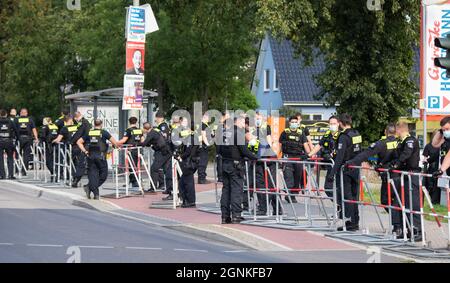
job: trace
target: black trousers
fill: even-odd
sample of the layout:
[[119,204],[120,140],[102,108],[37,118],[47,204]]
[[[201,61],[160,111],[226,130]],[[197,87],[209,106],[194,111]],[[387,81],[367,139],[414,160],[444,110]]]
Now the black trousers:
[[14,173],[14,144],[12,140],[10,139],[0,139],[0,177],[5,178],[6,178],[6,174],[4,166],[4,153],[6,153],[7,157],[8,178],[9,177],[13,177]]
[[194,181],[194,173],[192,172],[183,172],[183,173],[179,181],[179,189],[181,196],[183,200],[183,203],[192,204],[196,202],[195,184]]
[[233,160],[223,160],[223,185],[221,199],[221,208],[222,218],[226,218],[231,216],[236,217],[241,216],[242,210],[242,199],[244,180],[244,168],[238,168],[239,166],[234,164]]
[[223,177],[222,160],[222,159],[221,155],[217,154],[216,157],[216,165],[217,175],[217,179],[220,183],[222,181]]
[[[172,155],[169,153],[164,154],[160,151],[155,151],[154,155],[154,159],[151,168],[151,176],[154,183],[157,188],[161,188],[164,184],[164,181],[165,178],[166,188],[167,191],[172,191]],[[162,168],[164,180],[163,178],[161,181],[160,175],[160,171]]]
[[[20,146],[20,154],[22,155],[23,161],[25,165],[25,169],[28,170],[30,161],[32,160],[32,145],[33,141],[31,137],[28,137],[22,136],[19,138]],[[22,173],[25,174],[25,170],[22,170]]]
[[[243,194],[243,205],[244,209],[247,209],[249,204],[249,194],[252,198],[254,194],[253,190],[254,188],[254,176],[256,180],[256,187],[257,191],[256,193],[258,201],[258,210],[265,213],[267,212],[267,201],[271,204],[274,210],[276,210],[276,196],[273,194],[265,194],[265,189],[269,189],[268,193],[270,193],[270,190],[275,188],[275,185],[272,181],[268,173],[267,174],[267,185],[266,182],[266,174],[264,164],[264,162],[257,162],[256,164],[252,163],[252,164],[248,166],[248,175],[249,181],[248,181],[250,192],[244,191]],[[276,163],[267,163],[267,169],[271,172],[272,178],[276,178]]]
[[328,166],[326,167],[327,169],[326,174],[324,187],[326,195],[331,198],[333,195],[334,182],[332,182],[328,181],[330,176],[331,174],[332,176],[332,166]]
[[[388,182],[386,173],[381,173],[380,176],[381,180],[380,199],[380,203],[384,205],[388,205],[389,204],[388,197]],[[391,204],[392,202],[392,197],[394,193],[392,191],[392,186],[391,189]],[[386,210],[384,211],[389,212],[389,209],[387,208],[384,209]]]
[[[439,179],[435,178],[424,177],[423,180],[423,185],[425,186],[429,193],[431,198],[432,204],[439,204],[441,199],[441,189],[437,186],[438,180]],[[431,174],[438,170],[437,169],[436,167],[432,167],[430,166],[428,170],[428,174]]]
[[[420,211],[420,200],[419,181],[418,176],[411,176],[412,203],[412,209],[415,211]],[[397,192],[401,202],[395,197],[395,192],[392,192],[394,199],[392,203],[393,206],[401,208],[402,204],[401,203],[402,194],[401,185],[401,177],[394,177],[393,180],[395,185],[395,189]],[[410,202],[410,191],[409,184],[410,184],[408,176],[403,176],[404,184],[404,194],[405,208],[408,209],[411,207]],[[402,228],[403,226],[402,214],[401,210],[394,209],[392,212],[392,223],[395,228]],[[413,226],[416,231],[419,232],[421,231],[421,222],[420,215],[414,213],[413,218]],[[410,214],[406,213],[408,220],[410,220]]]
[[199,181],[200,180],[205,180],[207,175],[206,172],[208,161],[208,148],[203,146],[200,146],[199,151],[199,157],[198,172],[197,172]]
[[307,178],[306,171],[304,175],[303,168],[304,168],[303,164],[293,163],[285,163],[284,166],[283,172],[285,181],[287,186],[291,190],[290,193],[293,194],[299,194],[299,190],[300,188],[304,189]]
[[[359,171],[353,169],[343,172],[343,192],[345,200],[350,200],[357,201],[359,196]],[[359,209],[357,203],[352,203],[344,202],[345,213],[345,217],[350,218],[350,222],[355,225],[359,223]],[[338,203],[338,207],[341,207],[342,199],[341,174],[338,172],[336,175],[337,199]],[[340,217],[342,218],[342,213],[340,213]]]
[[73,178],[79,181],[83,176],[85,172],[86,168],[86,154],[82,153],[78,146],[72,146],[72,157],[74,164],[75,169],[73,173]]
[[53,161],[54,155],[54,146],[50,144],[46,144],[46,153],[45,151],[46,159],[46,166],[52,176],[54,173],[54,159]]
[[107,180],[108,172],[108,166],[106,158],[99,156],[90,156],[87,158],[88,164],[88,175],[89,183],[88,187],[90,191],[95,195],[93,196],[99,196],[99,187]]
[[131,157],[132,163],[129,164],[129,180],[131,184],[133,184],[137,183],[137,179],[135,173],[134,174],[132,167],[137,173],[138,169],[138,150],[136,149],[132,149],[130,150],[129,150]]

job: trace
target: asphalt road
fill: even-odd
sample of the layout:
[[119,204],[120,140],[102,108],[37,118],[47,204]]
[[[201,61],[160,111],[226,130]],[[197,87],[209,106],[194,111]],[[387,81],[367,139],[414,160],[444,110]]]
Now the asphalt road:
[[[0,181],[0,262],[87,262],[158,262],[162,263],[171,262],[183,263],[202,262],[228,262],[232,263],[249,262],[255,263],[290,262],[366,262],[370,256],[364,251],[323,251],[263,252],[248,250],[235,246],[214,242],[158,226],[154,226],[120,218],[95,211],[64,204],[51,200],[34,197],[4,189]],[[382,262],[398,262],[398,259],[382,256]]]

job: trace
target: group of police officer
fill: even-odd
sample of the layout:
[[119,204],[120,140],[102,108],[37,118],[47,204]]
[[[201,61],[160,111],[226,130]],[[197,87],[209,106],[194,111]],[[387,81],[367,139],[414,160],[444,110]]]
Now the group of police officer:
[[[359,171],[356,167],[373,157],[376,161],[376,168],[381,178],[381,204],[401,207],[398,196],[402,195],[401,188],[404,183],[405,192],[403,200],[407,209],[412,202],[412,209],[416,211],[420,210],[419,179],[417,175],[401,175],[399,171],[421,173],[419,141],[410,135],[408,124],[402,122],[395,124],[391,123],[386,126],[385,135],[378,141],[372,144],[366,150],[362,149],[362,138],[358,131],[352,127],[352,117],[346,113],[338,116],[329,117],[329,129],[315,147],[311,142],[307,128],[301,124],[301,115],[295,115],[289,118],[288,126],[281,134],[279,140],[284,161],[283,172],[286,185],[290,193],[285,199],[289,202],[296,202],[295,195],[305,189],[307,176],[303,169],[302,163],[296,161],[319,157],[325,162],[329,162],[324,187],[327,195],[332,196],[335,190],[340,219],[345,219],[344,225],[347,231],[355,231],[359,229],[359,210],[356,202],[359,196]],[[229,127],[224,127],[224,142],[218,151],[223,161],[223,186],[221,202],[222,223],[238,223],[243,220],[241,214],[243,209],[248,208],[248,198],[246,193],[243,194],[244,180],[249,179],[249,188],[266,189],[275,187],[264,175],[265,170],[273,171],[274,166],[267,158],[265,163],[256,160],[262,157],[277,157],[272,150],[273,146],[270,127],[263,120],[261,114],[255,115],[255,127],[249,127],[249,121],[242,117],[234,117],[234,123],[228,120]],[[407,233],[407,237],[414,237],[416,241],[421,240],[421,226],[419,214],[413,214],[413,235],[403,230],[401,209],[392,209],[393,230],[399,238],[404,236],[403,233]],[[433,143],[434,147],[450,148],[450,117],[443,119],[441,132],[436,135]],[[258,215],[265,215],[267,211],[265,193],[258,193]],[[441,171],[450,170],[450,155],[447,150],[441,157],[448,156],[443,160]],[[393,179],[393,192],[388,195],[388,179]],[[245,170],[244,160],[253,160],[251,167]],[[272,194],[269,201],[274,207],[275,212],[276,197]],[[245,145],[239,144],[239,135],[245,135]],[[412,188],[412,201],[409,200],[409,188]],[[433,175],[438,176],[443,172],[438,171]],[[254,170],[254,174],[245,174]],[[342,208],[342,196],[345,201]]]
[[[93,193],[95,200],[99,198],[98,188],[106,181],[108,169],[106,159],[108,141],[116,147],[129,146],[133,163],[138,161],[137,146],[150,147],[154,150],[154,158],[151,169],[151,176],[156,186],[166,194],[165,200],[172,200],[172,156],[178,161],[183,173],[179,181],[180,196],[183,201],[182,207],[196,207],[194,173],[198,170],[198,183],[206,183],[206,169],[208,162],[208,149],[215,138],[218,181],[223,183],[221,201],[222,223],[238,223],[243,220],[241,214],[243,209],[248,209],[248,194],[243,191],[245,180],[250,188],[261,190],[274,188],[273,179],[266,176],[267,170],[275,177],[275,162],[260,162],[259,158],[276,158],[271,130],[264,116],[257,112],[252,118],[241,115],[231,118],[227,113],[223,113],[220,121],[211,128],[208,115],[204,114],[201,127],[191,124],[187,117],[173,117],[171,126],[165,121],[162,111],[156,114],[156,127],[146,122],[141,130],[138,126],[136,117],[130,117],[129,126],[121,140],[117,141],[102,127],[102,120],[95,120],[92,130],[90,124],[79,111],[72,115],[64,111],[54,124],[50,118],[44,118],[42,129],[39,136],[34,121],[28,115],[27,109],[21,109],[19,117],[13,108],[8,116],[6,110],[0,110],[0,179],[14,179],[14,154],[17,148],[27,166],[31,159],[31,146],[40,140],[46,143],[47,166],[53,177],[62,175],[54,171],[53,161],[54,145],[61,143],[71,149],[74,168],[72,186],[77,187],[86,170],[87,163],[89,184],[85,186],[87,198]],[[401,187],[412,188],[412,209],[420,209],[419,177],[415,175],[408,176],[400,174],[394,170],[421,173],[419,141],[410,135],[407,123],[387,124],[384,137],[363,151],[361,135],[352,126],[352,117],[347,114],[329,117],[329,128],[317,145],[313,146],[308,129],[301,124],[302,118],[300,113],[289,118],[288,127],[281,133],[279,141],[284,162],[282,168],[286,186],[290,193],[284,199],[291,203],[298,202],[294,196],[306,188],[307,176],[302,163],[297,161],[318,157],[331,164],[327,168],[324,188],[329,197],[336,191],[337,205],[347,231],[359,230],[358,194],[359,190],[359,169],[353,168],[372,157],[376,157],[376,168],[381,178],[381,204],[401,207],[396,196],[401,195]],[[432,146],[440,149],[441,169],[433,173],[436,178],[445,172],[450,173],[450,116],[441,120],[441,130],[434,135]],[[277,197],[257,192],[258,206],[257,215],[267,215],[267,202],[273,206],[273,211],[282,214],[282,209],[275,209]],[[402,215],[400,209],[393,209],[392,214],[393,230],[399,237],[403,237]],[[414,235],[406,235],[419,240],[421,236],[420,215],[414,214],[412,223]],[[388,194],[388,179],[393,179],[394,193]],[[132,171],[130,178],[131,186],[138,186],[136,177]],[[8,176],[4,173],[4,152],[7,156]],[[404,193],[405,207],[409,208],[409,193]],[[245,168],[245,160],[251,160],[249,167]],[[342,196],[346,200],[341,208]],[[147,190],[153,192],[154,187]]]

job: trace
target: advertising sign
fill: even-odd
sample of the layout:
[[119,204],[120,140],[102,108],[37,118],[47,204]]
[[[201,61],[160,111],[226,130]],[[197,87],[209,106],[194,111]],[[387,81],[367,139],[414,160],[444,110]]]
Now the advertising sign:
[[440,37],[446,37],[450,32],[450,1],[441,1],[436,2],[442,3],[424,6],[424,17],[422,21],[425,38],[423,35],[421,40],[422,60],[422,92],[422,97],[424,97],[426,102],[426,110],[428,115],[446,114],[450,114],[450,79],[446,77],[446,71],[434,65],[434,58],[439,57],[445,57],[445,51],[439,48],[434,45],[434,39]]

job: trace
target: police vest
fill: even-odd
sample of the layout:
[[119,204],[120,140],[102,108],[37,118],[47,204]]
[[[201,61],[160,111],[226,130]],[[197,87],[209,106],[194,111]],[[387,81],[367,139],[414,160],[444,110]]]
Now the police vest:
[[135,129],[129,128],[130,131],[131,129],[131,136],[127,142],[128,144],[135,145],[139,144],[143,135],[143,133],[142,129]]
[[[2,119],[4,118],[0,119],[0,139],[11,139],[12,137],[12,132],[11,123],[9,119],[6,118]],[[0,153],[0,154],[4,154],[2,153]]]
[[73,141],[73,138],[77,131],[78,131],[79,125],[74,125],[70,126],[66,126],[67,130],[68,130],[69,136],[67,138],[69,139],[64,142],[68,143],[73,143],[77,141]]
[[259,148],[260,144],[260,140],[258,139],[256,139],[256,141],[254,145],[252,145],[249,143],[248,142],[248,146],[247,146],[249,150],[256,154],[258,153]]
[[89,153],[106,153],[107,149],[107,145],[105,141],[103,140],[102,135],[102,130],[94,129],[95,130],[90,130],[88,134],[90,140],[89,145]]
[[399,142],[395,137],[391,137],[385,138],[387,137],[383,137],[380,141],[384,143],[386,146],[386,151],[384,152],[380,152],[377,157],[378,157],[378,163],[381,164],[385,164],[388,162],[393,160],[397,149],[399,144]]
[[47,138],[47,142],[51,142],[57,138],[58,136],[58,126],[57,126],[53,124],[49,124],[48,126],[49,132]]
[[22,118],[18,118],[19,127],[18,132],[19,130],[19,135],[24,136],[30,136],[31,138],[31,125],[30,127],[31,122],[29,118],[27,117],[20,117]]
[[303,133],[304,132],[300,129],[293,131],[289,128],[285,130],[287,140],[283,143],[283,153],[286,154],[299,155],[304,154],[304,146],[301,140]]
[[352,159],[361,152],[362,148],[362,138],[358,131],[354,129],[349,129],[341,133],[341,135],[345,135],[349,137],[352,145],[347,148],[345,153],[345,157],[344,157],[346,161]]
[[340,132],[338,131],[333,134],[329,129],[324,135],[323,138],[323,143],[322,154],[327,154],[331,156],[331,157],[335,157],[336,151],[336,143],[339,136]]
[[232,160],[239,161],[243,160],[241,154],[237,145],[237,127],[235,126],[229,129],[224,129],[223,134],[223,144],[221,147],[222,158],[225,160]]

